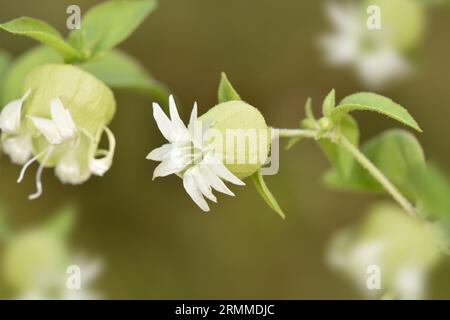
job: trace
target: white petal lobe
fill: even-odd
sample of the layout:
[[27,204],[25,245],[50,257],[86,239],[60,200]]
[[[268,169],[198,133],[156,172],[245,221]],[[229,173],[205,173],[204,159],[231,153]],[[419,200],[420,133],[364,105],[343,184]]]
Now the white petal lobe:
[[26,163],[30,159],[32,152],[32,138],[30,134],[25,134],[21,135],[18,135],[14,137],[7,139],[3,143],[3,149],[6,154],[8,154],[12,162],[16,164],[22,165]]
[[170,144],[166,144],[162,146],[153,150],[147,155],[146,159],[156,161],[163,161],[170,153],[173,149],[173,146]]
[[48,142],[50,144],[54,145],[61,144],[64,140],[54,121],[47,119],[36,117],[30,116],[29,118],[31,119],[33,123],[39,131],[41,133],[42,133]]
[[64,140],[70,140],[75,136],[77,129],[69,111],[65,108],[62,102],[59,98],[55,98],[50,101],[52,119],[55,123],[61,135]]
[[168,141],[172,141],[172,134],[175,129],[172,123],[157,103],[153,103],[153,115],[158,127],[163,135]]
[[208,205],[206,201],[204,199],[202,194],[199,190],[196,184],[194,177],[190,174],[185,174],[183,177],[183,184],[186,191],[192,199],[203,211],[207,212],[210,210]]

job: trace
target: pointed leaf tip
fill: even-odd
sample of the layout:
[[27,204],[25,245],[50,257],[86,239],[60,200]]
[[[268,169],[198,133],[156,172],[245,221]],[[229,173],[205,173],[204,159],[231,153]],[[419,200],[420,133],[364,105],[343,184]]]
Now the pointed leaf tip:
[[330,117],[334,123],[339,122],[343,116],[355,110],[368,111],[374,111],[383,114],[408,126],[422,133],[422,130],[418,124],[405,108],[399,104],[388,98],[374,93],[366,92],[360,92],[346,97],[341,102],[331,113]]
[[335,107],[336,103],[335,95],[335,91],[333,88],[328,94],[324,100],[323,105],[323,115],[326,116],[330,116],[331,113]]
[[286,217],[283,211],[275,198],[268,188],[265,182],[261,173],[261,171],[256,172],[258,173],[253,174],[252,179],[257,190],[266,203],[285,221]]
[[221,75],[221,80],[219,86],[218,95],[218,99],[219,103],[222,103],[235,100],[241,100],[240,96],[231,84],[227,76],[223,71]]

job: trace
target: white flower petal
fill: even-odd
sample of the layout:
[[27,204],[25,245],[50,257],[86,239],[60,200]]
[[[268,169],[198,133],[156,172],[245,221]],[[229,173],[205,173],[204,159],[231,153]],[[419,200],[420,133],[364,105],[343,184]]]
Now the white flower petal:
[[220,160],[209,154],[207,154],[203,160],[214,173],[221,178],[230,182],[237,185],[245,185],[245,183],[231,173],[224,165]]
[[213,195],[211,187],[207,180],[201,173],[199,169],[199,166],[194,166],[193,168],[189,170],[192,175],[193,175],[196,182],[196,184],[201,193],[210,200],[214,202],[217,202],[217,198]]
[[411,68],[405,59],[393,49],[389,48],[381,48],[377,50],[367,54],[362,57],[357,65],[358,71],[365,82],[372,87],[376,88],[381,86],[392,80],[401,78],[411,72]]
[[146,159],[151,160],[157,161],[161,161],[165,159],[172,151],[174,148],[175,147],[171,144],[164,144],[164,145],[151,151],[147,156]]
[[168,158],[161,162],[155,169],[153,175],[153,179],[157,178],[158,177],[164,177],[182,171],[186,166],[186,162],[181,158]]
[[189,123],[188,128],[191,138],[191,140],[194,146],[199,149],[202,149],[203,145],[203,141],[204,133],[203,123],[197,119],[197,103],[195,102],[192,110]]
[[23,102],[27,99],[31,91],[30,88],[21,99],[14,100],[6,105],[3,109],[0,114],[0,129],[4,132],[12,134],[16,134],[20,131],[21,118],[21,114]]
[[320,39],[320,44],[323,48],[325,56],[326,61],[333,65],[343,65],[348,64],[354,62],[357,58],[359,54],[359,40],[351,35],[341,34],[336,35],[327,36]]
[[104,158],[97,159],[94,157],[89,158],[89,168],[92,173],[98,176],[102,176],[109,170],[112,165],[114,155],[116,146],[116,141],[114,135],[109,128],[105,127],[104,130],[107,135],[109,143],[109,150],[105,152]]
[[198,109],[197,104],[195,101],[193,108],[191,112],[189,124],[188,126],[190,131],[193,130],[195,123],[197,120]]
[[22,165],[26,163],[30,159],[32,152],[32,138],[30,134],[21,134],[23,135],[18,135],[11,138],[7,139],[3,142],[3,149],[6,154],[8,154],[12,162],[16,164]]
[[161,108],[157,103],[153,103],[153,115],[158,127],[163,135],[168,141],[172,141],[172,135],[174,130],[176,129],[169,118],[166,115]]
[[170,117],[173,124],[178,127],[186,129],[186,128],[182,120],[181,119],[177,110],[176,104],[174,100],[173,95],[170,95],[169,100],[169,105]]
[[57,177],[62,181],[60,182],[76,185],[80,184],[88,180],[90,176],[90,172],[86,168],[82,168],[79,160],[77,156],[76,150],[70,150],[64,154],[58,162],[55,168],[55,173]]
[[345,3],[343,4],[335,2],[329,2],[325,8],[328,16],[334,27],[338,30],[342,32],[354,32],[361,28],[361,21],[358,17],[356,6],[350,3]]
[[38,117],[29,116],[29,120],[30,118],[38,130],[42,133],[48,142],[49,143],[53,145],[61,144],[64,140],[57,126],[54,121],[51,120]]
[[203,176],[208,182],[211,187],[217,191],[231,196],[234,196],[234,194],[225,184],[213,171],[203,164],[201,167],[200,165],[200,170]]
[[76,125],[75,124],[69,111],[64,106],[62,102],[59,98],[55,98],[50,101],[52,119],[56,125],[63,139],[68,140],[73,139],[77,131]]
[[195,179],[193,175],[187,172],[183,176],[183,185],[186,191],[192,199],[203,211],[207,212],[210,210],[208,205],[206,201],[204,199],[202,194],[198,188]]

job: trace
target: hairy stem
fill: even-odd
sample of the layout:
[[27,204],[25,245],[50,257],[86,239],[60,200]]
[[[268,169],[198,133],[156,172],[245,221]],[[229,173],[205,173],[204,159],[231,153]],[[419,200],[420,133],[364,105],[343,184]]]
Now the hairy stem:
[[279,131],[279,137],[289,138],[291,137],[295,137],[316,138],[317,134],[317,131],[313,130],[303,129],[278,129]]
[[400,205],[404,210],[413,216],[417,218],[422,219],[416,211],[414,207],[389,180],[361,151],[348,140],[345,136],[341,135],[337,143],[343,147],[352,154],[355,159],[381,184]]

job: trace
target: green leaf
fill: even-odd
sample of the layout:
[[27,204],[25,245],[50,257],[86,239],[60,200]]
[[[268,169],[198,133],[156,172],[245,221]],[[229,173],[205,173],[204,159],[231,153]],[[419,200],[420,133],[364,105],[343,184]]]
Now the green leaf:
[[0,24],[0,28],[13,34],[27,36],[44,44],[54,49],[61,54],[65,61],[69,62],[73,62],[81,59],[81,54],[64,40],[63,38],[57,30],[45,22],[35,19],[27,17],[22,17],[5,23]]
[[[348,177],[353,169],[354,161],[353,157],[347,150],[340,146],[330,141],[325,139],[320,139],[319,143],[322,149],[327,156],[332,165],[338,170],[339,174],[344,177]],[[339,127],[341,132],[353,145],[358,146],[359,142],[359,128],[357,123],[350,115],[346,115],[340,122]]]
[[[11,61],[11,57],[10,56],[6,51],[0,50],[0,104],[3,100],[2,98],[4,81],[8,70],[10,66]],[[4,105],[0,105],[0,110],[3,106]]]
[[450,224],[450,184],[445,174],[434,165],[428,165],[426,168],[418,168],[412,178],[413,184],[417,190],[418,200],[418,205],[420,212],[433,219],[443,219]]
[[289,139],[287,144],[285,148],[285,150],[289,150],[291,149],[298,143],[302,140],[302,137],[293,137]]
[[76,212],[75,207],[71,205],[62,208],[48,221],[46,225],[46,229],[50,232],[58,236],[63,237],[67,236],[73,228],[75,224],[75,220]]
[[330,116],[331,113],[335,107],[336,103],[335,96],[335,91],[334,89],[330,91],[330,92],[325,99],[324,99],[322,108],[323,112],[323,115],[327,117]]
[[[404,130],[397,129],[389,130],[370,140],[362,147],[362,151],[399,190],[409,198],[414,199],[418,199],[418,190],[412,182],[414,175],[417,174],[419,169],[425,167],[424,153],[420,144],[412,134]],[[368,191],[375,192],[385,192],[384,188],[361,166],[355,162],[355,164],[349,176],[345,177],[336,170],[327,173],[324,180],[330,186],[336,188]]]
[[313,110],[312,99],[309,97],[306,102],[305,105],[305,112],[307,119],[309,119],[314,121],[316,120],[314,114]]
[[61,63],[62,59],[58,53],[50,48],[41,46],[34,48],[22,55],[14,61],[7,74],[4,80],[2,99],[2,106],[9,102],[20,97],[23,91],[23,84],[25,79],[31,70],[38,66],[49,63]]
[[236,100],[241,100],[240,96],[230,83],[224,71],[221,75],[221,80],[219,86],[218,95],[218,99],[219,103],[221,103]]
[[100,60],[83,64],[80,67],[89,72],[104,82],[109,86],[116,89],[124,89],[136,91],[142,93],[150,98],[155,99],[159,102],[166,103],[168,96],[168,92],[166,88],[152,77],[139,62],[132,57],[118,50],[113,50],[106,53]]
[[82,21],[81,29],[72,31],[69,36],[69,43],[89,57],[93,57],[100,53],[104,52],[113,48],[130,36],[146,18],[157,6],[157,1],[153,0],[137,0],[133,1],[110,1],[104,2],[93,7],[83,16]]
[[404,124],[422,133],[422,130],[406,109],[401,106],[390,99],[377,94],[365,92],[360,93],[357,93],[344,98],[338,106],[331,111],[330,117],[334,123],[338,123],[343,117],[345,115],[355,110],[370,111],[374,111],[383,114]]
[[258,172],[252,175],[252,179],[255,185],[255,186],[259,193],[267,204],[283,219],[287,218],[286,217],[282,210],[277,201],[268,188],[265,182],[261,173],[261,171],[258,171]]

